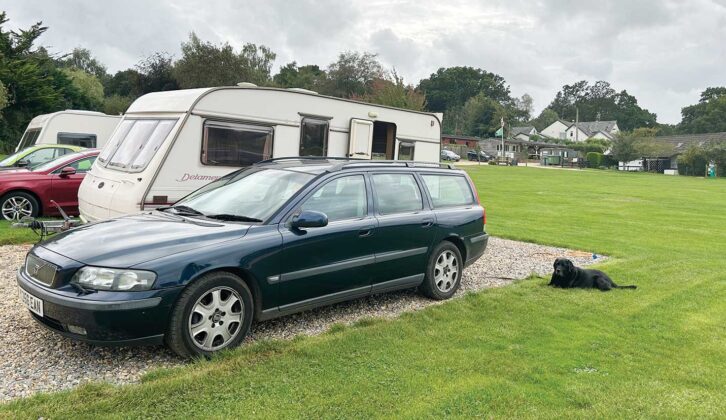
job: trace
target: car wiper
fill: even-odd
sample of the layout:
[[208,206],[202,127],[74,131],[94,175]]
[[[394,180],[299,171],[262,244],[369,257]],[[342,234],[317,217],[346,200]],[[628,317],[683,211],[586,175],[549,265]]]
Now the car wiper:
[[213,215],[206,215],[207,219],[208,218],[219,220],[230,221],[253,222],[262,222],[262,220],[256,218],[244,216],[229,214],[217,214]]
[[175,214],[190,215],[204,216],[204,213],[197,210],[188,206],[182,205],[178,205],[176,206],[170,206],[157,208],[157,210],[162,211],[166,211],[171,209],[175,209]]

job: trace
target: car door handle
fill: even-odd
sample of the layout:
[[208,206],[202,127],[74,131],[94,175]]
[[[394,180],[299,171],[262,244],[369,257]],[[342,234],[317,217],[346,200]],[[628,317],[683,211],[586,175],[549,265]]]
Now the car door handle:
[[371,235],[372,235],[374,226],[366,226],[358,231],[358,236],[361,237],[367,237]]
[[431,218],[426,218],[422,220],[421,226],[424,228],[428,228],[434,225],[434,220]]

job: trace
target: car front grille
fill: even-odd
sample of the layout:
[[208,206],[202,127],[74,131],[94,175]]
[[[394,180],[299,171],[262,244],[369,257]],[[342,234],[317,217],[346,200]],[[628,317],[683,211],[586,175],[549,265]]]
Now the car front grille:
[[28,275],[34,280],[51,288],[56,278],[58,268],[57,266],[38,257],[29,253],[26,259],[25,270]]

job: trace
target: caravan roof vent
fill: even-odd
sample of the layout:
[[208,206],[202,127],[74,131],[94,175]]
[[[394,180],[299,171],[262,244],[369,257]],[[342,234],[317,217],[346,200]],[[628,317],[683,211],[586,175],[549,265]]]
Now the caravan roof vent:
[[252,88],[257,87],[257,85],[253,83],[247,82],[239,82],[241,83],[237,83],[238,88],[239,87],[246,88]]
[[288,88],[289,92],[290,91],[301,93],[304,93],[309,94],[318,95],[318,92],[306,89],[300,88]]

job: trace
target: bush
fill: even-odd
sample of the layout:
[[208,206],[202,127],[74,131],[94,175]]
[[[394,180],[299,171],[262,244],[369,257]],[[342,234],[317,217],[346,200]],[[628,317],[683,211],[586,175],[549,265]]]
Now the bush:
[[594,152],[588,152],[586,155],[586,159],[589,168],[598,168],[600,167],[603,160],[603,155],[602,153]]
[[606,168],[617,168],[619,162],[611,155],[603,155],[601,158],[601,166],[605,167]]

